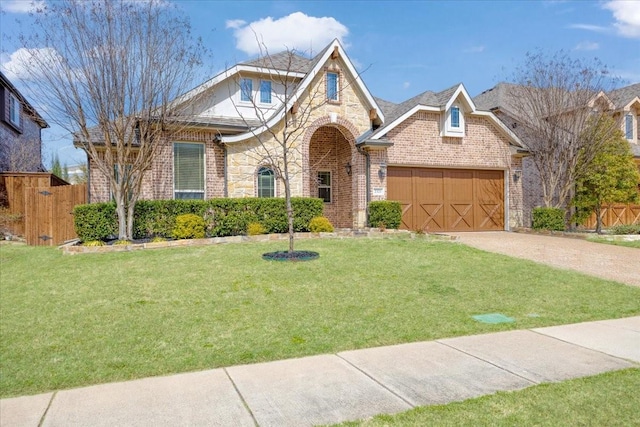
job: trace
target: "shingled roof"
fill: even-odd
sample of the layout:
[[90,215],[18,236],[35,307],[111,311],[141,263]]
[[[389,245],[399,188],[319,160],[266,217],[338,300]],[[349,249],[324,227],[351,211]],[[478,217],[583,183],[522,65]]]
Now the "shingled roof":
[[239,65],[244,65],[248,66],[266,68],[284,71],[307,73],[312,69],[312,60],[290,51],[284,51],[274,54],[265,56],[252,60],[240,63]]
[[640,83],[630,85],[613,91],[608,95],[611,100],[614,104],[616,108],[621,108],[625,106],[635,99],[636,97],[640,97]]

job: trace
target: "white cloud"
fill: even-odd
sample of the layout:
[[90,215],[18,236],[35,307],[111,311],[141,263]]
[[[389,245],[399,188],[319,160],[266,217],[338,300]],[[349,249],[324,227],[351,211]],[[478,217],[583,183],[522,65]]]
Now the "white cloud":
[[405,81],[402,86],[404,90],[405,89],[408,89],[411,85],[412,84],[408,81]]
[[600,47],[599,43],[595,42],[585,41],[579,43],[575,46],[574,50],[589,51],[598,50]]
[[477,46],[473,46],[468,48],[463,51],[466,53],[480,53],[484,51],[485,50],[485,46],[483,45],[479,45]]
[[20,14],[24,14],[32,12],[45,6],[45,0],[3,0],[1,4],[3,10],[7,12]]
[[235,19],[237,20],[227,20],[225,24],[226,24],[226,28],[237,29],[238,29],[246,25],[246,21],[239,19]]
[[[9,80],[34,80],[40,77],[36,71],[40,64],[49,64],[49,67],[55,67],[60,66],[60,58],[56,51],[50,48],[34,49],[29,49],[21,48],[9,55],[3,55],[0,68]],[[39,65],[34,66],[34,61]]]
[[273,53],[288,49],[294,49],[301,51],[308,52],[312,49],[314,54],[336,38],[342,42],[348,34],[348,28],[332,17],[311,17],[299,11],[278,19],[269,17],[249,23],[239,20],[231,20],[226,22],[227,28],[233,28],[236,41],[236,48],[250,55],[260,53],[260,45]]
[[604,4],[603,8],[607,9],[613,12],[614,17],[616,21],[614,25],[617,29],[619,34],[625,37],[634,38],[640,38],[640,2],[636,1],[622,0],[613,0]]
[[606,33],[610,30],[608,28],[596,25],[586,24],[572,24],[568,27],[574,29],[579,29],[596,32],[602,33]]

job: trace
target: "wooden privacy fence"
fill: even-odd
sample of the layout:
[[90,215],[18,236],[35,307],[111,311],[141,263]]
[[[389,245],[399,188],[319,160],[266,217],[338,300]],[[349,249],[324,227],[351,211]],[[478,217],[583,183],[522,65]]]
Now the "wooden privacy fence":
[[77,205],[86,203],[87,197],[87,185],[73,185],[49,187],[26,188],[25,201],[25,237],[28,245],[58,245],[66,241],[77,237],[74,227],[73,207]]
[[[602,226],[605,228],[612,227],[618,225],[626,225],[640,223],[640,205],[634,204],[614,204],[610,205],[602,206],[601,210]],[[596,224],[596,217],[594,212],[584,225],[589,228],[595,228]]]
[[6,217],[11,218],[10,224],[2,224],[14,235],[24,236],[30,245],[56,245],[77,237],[74,229],[72,212],[75,205],[87,203],[87,185],[72,185],[50,173],[26,172],[2,172],[0,176],[0,203]]

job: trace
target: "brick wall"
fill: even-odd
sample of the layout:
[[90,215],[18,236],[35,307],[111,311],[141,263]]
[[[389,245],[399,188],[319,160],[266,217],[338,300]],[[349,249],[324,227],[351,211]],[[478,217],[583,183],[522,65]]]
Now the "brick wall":
[[10,92],[7,88],[1,87],[0,94],[3,98],[0,103],[1,108],[0,115],[0,171],[39,172],[42,164],[41,141],[41,126],[32,119],[22,106],[20,114],[21,124],[19,131],[6,122],[10,115],[10,109],[9,96]]
[[[510,227],[521,226],[523,217],[522,179],[514,180],[514,172],[521,169],[521,160],[512,158],[507,137],[488,118],[466,114],[465,119],[465,136],[461,138],[440,137],[440,113],[418,112],[391,130],[387,136],[395,144],[387,150],[386,164],[397,165],[470,169],[499,169],[507,171],[508,185],[509,223]],[[378,154],[372,161],[372,182],[380,161],[386,160]]]

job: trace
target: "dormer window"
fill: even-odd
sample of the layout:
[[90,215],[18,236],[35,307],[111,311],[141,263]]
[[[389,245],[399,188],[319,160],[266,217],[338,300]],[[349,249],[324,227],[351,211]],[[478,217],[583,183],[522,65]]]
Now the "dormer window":
[[626,114],[625,117],[625,138],[629,140],[633,140],[633,116],[630,114]]
[[464,137],[465,135],[464,113],[459,105],[454,104],[446,111],[444,119],[444,131],[442,134],[443,136],[452,137]]
[[252,101],[252,97],[253,83],[252,79],[246,78],[242,78],[240,81],[240,100],[243,102],[250,102]]
[[260,103],[266,104],[270,104],[271,102],[271,81],[267,80],[262,80],[260,83]]
[[451,108],[451,127],[454,128],[460,128],[460,111],[459,107],[455,106]]

